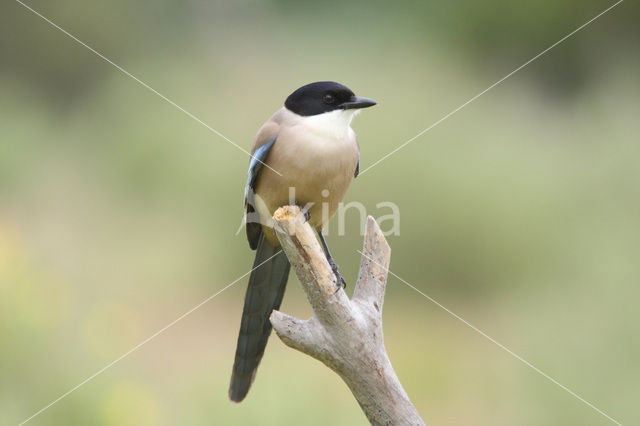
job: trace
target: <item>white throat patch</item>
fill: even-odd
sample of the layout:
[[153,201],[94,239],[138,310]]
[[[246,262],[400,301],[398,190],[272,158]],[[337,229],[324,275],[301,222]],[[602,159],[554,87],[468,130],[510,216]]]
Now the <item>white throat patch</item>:
[[350,126],[352,119],[361,111],[358,109],[350,109],[344,110],[340,109],[316,115],[301,117],[301,122],[313,132],[323,136],[337,139],[341,139],[347,137],[351,129]]

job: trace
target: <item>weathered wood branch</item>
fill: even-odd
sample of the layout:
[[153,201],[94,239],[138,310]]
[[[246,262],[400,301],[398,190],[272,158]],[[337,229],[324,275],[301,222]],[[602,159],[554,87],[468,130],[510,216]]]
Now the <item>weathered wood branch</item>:
[[315,314],[312,318],[303,321],[278,311],[273,312],[270,319],[276,333],[285,344],[321,361],[339,375],[349,387],[370,422],[375,425],[425,425],[409,399],[394,371],[384,347],[382,324],[382,311],[390,254],[390,248],[374,219],[369,216],[359,274],[351,301],[342,289],[337,291],[336,279],[314,233],[297,206],[286,206],[277,210],[274,215],[276,234],[302,285]]

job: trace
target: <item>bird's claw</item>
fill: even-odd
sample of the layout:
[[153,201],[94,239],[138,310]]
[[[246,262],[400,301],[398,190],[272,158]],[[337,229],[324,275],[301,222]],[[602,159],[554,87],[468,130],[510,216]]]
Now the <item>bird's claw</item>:
[[334,274],[336,278],[336,285],[337,283],[336,293],[341,289],[345,289],[346,287],[346,282],[340,273],[339,274],[338,265],[334,263],[336,262],[330,261],[330,265]]
[[310,211],[303,206],[296,200],[293,204],[299,207],[305,218],[305,223],[309,221],[310,219]]
[[335,272],[338,285],[337,286],[336,292],[340,290],[341,289],[345,289],[346,287],[346,282],[339,272],[335,271],[337,272]]

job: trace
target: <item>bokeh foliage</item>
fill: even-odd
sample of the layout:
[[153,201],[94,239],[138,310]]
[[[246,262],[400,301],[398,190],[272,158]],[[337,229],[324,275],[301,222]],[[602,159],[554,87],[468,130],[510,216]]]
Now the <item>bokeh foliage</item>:
[[[638,423],[640,332],[637,304],[640,269],[639,125],[640,101],[638,4],[627,1],[355,181],[346,200],[361,200],[375,217],[379,201],[393,201],[401,207],[401,236],[391,237],[393,271],[626,425]],[[244,154],[17,4],[5,1],[0,12],[0,424],[16,424],[248,270],[252,258],[242,234],[234,235],[240,222],[242,192],[248,160]],[[31,6],[247,149],[255,131],[291,90],[309,81],[333,78],[380,103],[362,114],[352,124],[359,136],[363,169],[610,5],[601,1],[324,2],[262,1],[217,2],[115,1],[107,2],[31,1]],[[365,424],[364,417],[343,384],[324,367],[272,340],[250,395],[241,405],[231,405],[226,396],[245,283],[246,278],[33,420],[30,424],[166,425],[175,424]],[[428,424],[608,424],[605,419],[392,277],[385,306],[385,334],[389,354],[407,390]],[[352,290],[357,270],[361,241],[355,212],[343,238],[330,233],[329,241]],[[301,316],[311,314],[295,279],[291,280],[283,310]]]

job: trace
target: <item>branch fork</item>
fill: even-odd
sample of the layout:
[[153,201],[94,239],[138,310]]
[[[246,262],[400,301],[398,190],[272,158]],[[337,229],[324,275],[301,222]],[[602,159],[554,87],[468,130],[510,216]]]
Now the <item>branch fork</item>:
[[375,425],[425,425],[401,385],[388,358],[384,344],[382,325],[382,310],[391,249],[373,217],[368,217],[359,274],[352,299],[341,289],[312,229],[298,206],[285,206],[277,210],[273,216],[276,234],[301,283],[315,314],[309,320],[302,320],[274,310],[270,319],[276,333],[285,344],[319,360],[339,375],[349,387],[370,422]]

